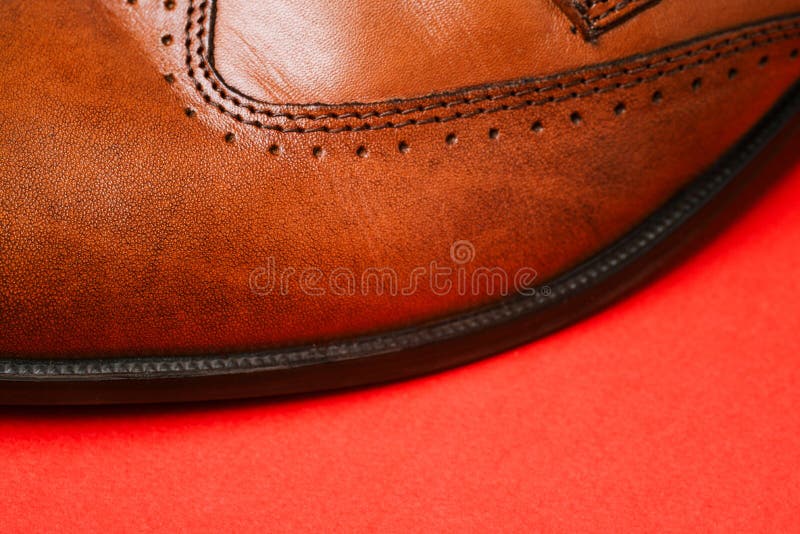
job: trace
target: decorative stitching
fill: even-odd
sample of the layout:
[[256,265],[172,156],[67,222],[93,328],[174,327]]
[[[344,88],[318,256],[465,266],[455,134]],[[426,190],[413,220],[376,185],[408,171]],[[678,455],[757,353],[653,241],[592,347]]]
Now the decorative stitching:
[[[773,22],[756,29],[746,29],[737,34],[713,38],[701,46],[657,60],[630,67],[636,60],[629,62],[627,66],[619,67],[592,77],[580,77],[580,72],[561,75],[537,82],[533,86],[522,89],[471,97],[454,98],[406,108],[395,107],[382,110],[312,113],[293,113],[255,107],[255,103],[242,104],[243,97],[233,96],[226,91],[204,55],[207,49],[202,40],[209,33],[202,25],[193,37],[194,0],[190,0],[186,30],[186,56],[187,72],[204,101],[213,106],[220,112],[233,118],[238,122],[263,129],[287,133],[333,133],[387,129],[464,119],[484,114],[506,111],[588,97],[597,94],[634,87],[686,69],[712,63],[719,59],[741,53],[751,49],[798,36],[800,22]],[[262,120],[245,118],[245,113],[283,119],[289,122],[356,119],[361,120],[425,113],[437,109],[446,109],[457,106],[467,106],[554,91],[564,91],[576,87],[632,75],[639,75],[631,82],[592,86],[583,91],[526,100],[522,102],[458,112],[444,116],[434,116],[395,122],[351,124],[342,126],[294,127],[277,124],[265,124]],[[214,93],[225,102],[229,102],[236,111],[229,109],[221,102],[214,102],[195,73],[192,46],[194,36],[201,40],[196,49],[197,64]],[[667,69],[658,68],[711,52],[716,52],[708,57]],[[200,5],[199,24],[207,21],[208,0],[204,0]],[[352,104],[358,106],[378,106],[391,104],[378,102],[373,104]],[[306,105],[291,104],[283,107],[310,107]],[[736,44],[750,39],[749,43],[743,47]],[[424,96],[413,101],[425,101]],[[590,69],[596,71],[603,67]]]
[[[388,107],[388,109],[369,109],[365,111],[324,112],[319,114],[281,111],[280,108],[310,108],[308,104],[292,104],[280,105],[255,101],[228,88],[214,70],[206,56],[209,47],[202,40],[211,38],[211,31],[204,25],[211,22],[208,15],[209,0],[205,0],[195,9],[194,0],[190,0],[187,12],[186,35],[186,62],[187,72],[194,86],[205,102],[241,123],[263,129],[286,133],[330,133],[390,129],[470,118],[479,115],[507,111],[583,98],[620,89],[627,89],[684,70],[712,63],[722,58],[742,53],[752,49],[799,36],[800,21],[774,21],[755,28],[746,28],[734,34],[710,37],[703,45],[647,62],[639,58],[630,60],[622,66],[606,65],[532,81],[529,87],[519,88],[520,82],[513,83],[514,89],[496,92],[491,89],[464,90],[461,97],[456,93],[436,102],[424,103],[431,96],[410,99],[419,104],[409,107],[396,107],[400,102],[353,103],[348,106],[365,107]],[[531,95],[536,97],[519,102],[456,112],[445,116],[437,115],[394,122],[350,124],[337,127],[329,126],[287,126],[279,124],[268,124],[259,118],[246,118],[245,115],[262,115],[269,119],[281,119],[293,123],[300,121],[366,120],[426,113],[434,110],[496,102]],[[539,96],[550,91],[563,91],[584,86],[590,86],[581,92],[572,91],[561,95]],[[635,76],[635,80],[625,82],[591,85],[601,81],[608,82],[624,76]],[[692,59],[696,56],[714,53],[708,57],[703,57],[665,70],[660,67]],[[199,13],[197,22],[201,27],[195,32],[194,13]],[[605,68],[610,70],[587,77],[586,72],[593,73]],[[338,107],[334,105],[318,104],[312,107]],[[467,96],[477,91],[487,93],[477,96]],[[223,101],[216,102],[210,92]],[[744,47],[737,44],[750,40]],[[197,77],[196,67],[203,73]]]
[[661,0],[553,0],[580,29],[585,39],[590,41],[648,8],[655,6]]
[[[558,82],[548,86],[534,86],[527,89],[469,99],[437,102],[423,107],[419,106],[380,113],[375,112],[313,115],[308,114],[275,113],[270,110],[255,110],[256,113],[262,113],[272,117],[280,117],[292,120],[303,119],[311,120],[355,118],[361,119],[425,111],[447,106],[478,103],[484,101],[493,101],[505,98],[523,96],[527,94],[542,92],[558,89],[565,89],[578,85],[584,85],[601,80],[607,80],[626,75],[636,74],[708,51],[712,51],[720,47],[729,46],[755,36],[765,36],[785,30],[800,29],[800,21],[790,24],[773,23],[776,27],[770,28],[765,25],[762,29],[750,32],[746,31],[734,38],[725,38],[715,45],[711,44],[651,63],[647,63],[636,69],[623,68],[592,78],[583,78],[571,83]],[[219,78],[216,72],[212,72],[205,57],[201,56],[207,49],[202,42],[197,50],[199,63],[206,79],[212,76]],[[235,106],[254,111],[236,102],[236,98],[227,94],[219,85],[212,84],[212,90],[225,100],[231,101]],[[208,34],[206,29],[202,28],[197,33],[198,39]],[[297,107],[312,107],[307,104],[297,104],[291,103],[284,106]],[[571,73],[564,75],[557,75],[549,79],[569,78]],[[191,62],[191,50],[187,49],[187,64]],[[206,13],[204,9],[199,20],[206,20]],[[208,7],[208,0],[200,4],[200,8]],[[420,97],[412,100],[423,100],[430,97]],[[352,105],[361,105],[365,106],[370,104],[356,103]],[[372,105],[379,105],[384,103],[378,102]],[[190,0],[190,14],[192,9]],[[268,104],[275,106],[279,104]]]
[[[609,80],[623,76],[643,73],[661,66],[692,57],[699,54],[716,50],[720,48],[729,46],[758,34],[765,36],[787,29],[800,29],[800,21],[791,25],[750,33],[745,33],[735,39],[726,39],[716,45],[709,45],[651,63],[647,63],[637,68],[624,68],[591,78],[582,78],[570,83],[559,82],[549,85],[536,86],[526,89],[468,99],[436,102],[423,107],[419,106],[383,112],[351,113],[337,114],[333,113],[317,115],[307,114],[301,114],[275,113],[269,110],[255,110],[256,113],[263,113],[273,117],[282,117],[294,120],[301,119],[313,120],[355,118],[361,119],[418,112],[456,105],[473,104],[485,101],[494,101],[506,98],[524,96],[528,94],[545,92],[560,89],[566,89],[580,85],[585,85],[602,80]],[[223,99],[231,101],[235,106],[244,107],[218,87],[211,87]],[[303,104],[288,104],[293,107],[310,107]],[[204,73],[208,72],[208,67],[203,67]],[[750,49],[741,49],[737,52],[743,52]],[[766,44],[770,44],[774,40],[767,40]],[[571,75],[563,75],[566,80]],[[422,100],[427,97],[422,97],[416,100]]]
[[640,4],[643,2],[649,2],[654,3],[654,0],[621,0],[616,3],[607,5],[599,14],[588,19],[592,25],[596,25],[597,23],[610,16],[619,13],[629,6],[638,7],[645,7],[647,6],[636,6],[635,4]]

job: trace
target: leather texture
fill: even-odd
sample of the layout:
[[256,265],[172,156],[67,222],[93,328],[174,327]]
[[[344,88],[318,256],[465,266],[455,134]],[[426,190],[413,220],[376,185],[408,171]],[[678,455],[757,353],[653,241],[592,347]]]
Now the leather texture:
[[668,0],[623,15],[620,1],[617,22],[590,36],[553,0],[518,2],[310,2],[222,0],[92,0],[84,2],[7,0],[0,5],[0,75],[4,88],[0,111],[0,354],[11,358],[179,354],[251,350],[336,339],[412,326],[498,301],[490,291],[440,293],[423,284],[410,294],[310,294],[306,291],[253,291],[253,274],[271,266],[296,273],[391,269],[401,281],[432,262],[451,266],[454,243],[469,242],[468,276],[481,267],[535,270],[537,285],[557,276],[612,243],[720,157],[747,131],[800,76],[800,0],[703,2]]

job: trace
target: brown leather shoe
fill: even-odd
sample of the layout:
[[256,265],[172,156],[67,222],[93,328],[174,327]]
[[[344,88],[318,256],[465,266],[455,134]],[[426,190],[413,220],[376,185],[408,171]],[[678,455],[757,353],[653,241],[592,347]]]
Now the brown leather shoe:
[[388,380],[444,368],[522,343],[601,307],[648,274],[682,239],[683,224],[730,183],[798,108],[800,0],[562,0],[430,2],[261,0],[6,0],[0,4],[0,81],[0,346],[3,402],[114,402],[200,399],[290,393]]

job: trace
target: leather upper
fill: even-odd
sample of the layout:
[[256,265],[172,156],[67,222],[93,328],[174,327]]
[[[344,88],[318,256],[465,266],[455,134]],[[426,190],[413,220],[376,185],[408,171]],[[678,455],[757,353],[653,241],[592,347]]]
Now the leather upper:
[[[553,74],[639,54],[707,34],[794,11],[798,4],[792,0],[762,2],[735,0],[714,4],[675,0],[659,3],[623,0],[590,1],[592,17],[626,12],[630,18],[589,44],[570,30],[579,26],[569,14],[579,10],[562,8],[552,0],[435,1],[401,2],[390,0],[347,0],[336,2],[280,0],[216,0],[205,2],[195,0],[195,20],[205,19],[193,29],[205,28],[209,45],[213,42],[214,66],[219,77],[232,89],[257,101],[298,104],[364,102],[406,99],[482,85]],[[158,31],[170,22],[157,2],[140,2],[135,9],[124,9],[124,1],[110,3],[125,24],[136,20]],[[138,33],[142,46],[157,57],[163,55],[158,37]],[[628,11],[642,4],[650,9]],[[175,37],[180,49],[183,31]],[[597,22],[606,25],[609,15]]]
[[[635,0],[452,2],[312,2],[221,0],[94,0],[85,2],[9,0],[0,4],[0,75],[5,93],[0,105],[0,354],[13,357],[86,357],[101,354],[143,355],[248,350],[315,342],[411,326],[497,301],[502,296],[490,291],[442,291],[422,283],[407,294],[299,290],[302,275],[328,282],[340,271],[357,274],[389,268],[403,282],[433,262],[469,276],[479,267],[533,273],[542,285],[613,242],[724,154],[800,76],[800,0],[768,2],[663,0],[634,10]],[[269,272],[294,273],[283,287],[269,287]],[[459,243],[468,247],[466,261],[457,256]]]

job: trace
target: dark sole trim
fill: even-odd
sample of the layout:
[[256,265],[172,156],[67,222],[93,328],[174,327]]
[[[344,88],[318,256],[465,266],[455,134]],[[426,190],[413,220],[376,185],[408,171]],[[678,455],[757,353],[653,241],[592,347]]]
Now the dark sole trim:
[[[698,214],[744,173],[755,157],[800,110],[800,82],[781,99],[756,127],[714,166],[675,195],[672,199],[614,244],[576,268],[543,286],[533,296],[518,296],[495,305],[435,323],[394,332],[316,346],[229,355],[183,356],[156,358],[109,358],[74,360],[0,360],[0,404],[88,404],[170,402],[282,395],[343,388],[410,377],[456,366],[523,344],[600,310],[657,272],[687,242],[687,221],[703,223]],[[680,227],[682,236],[674,235]]]

